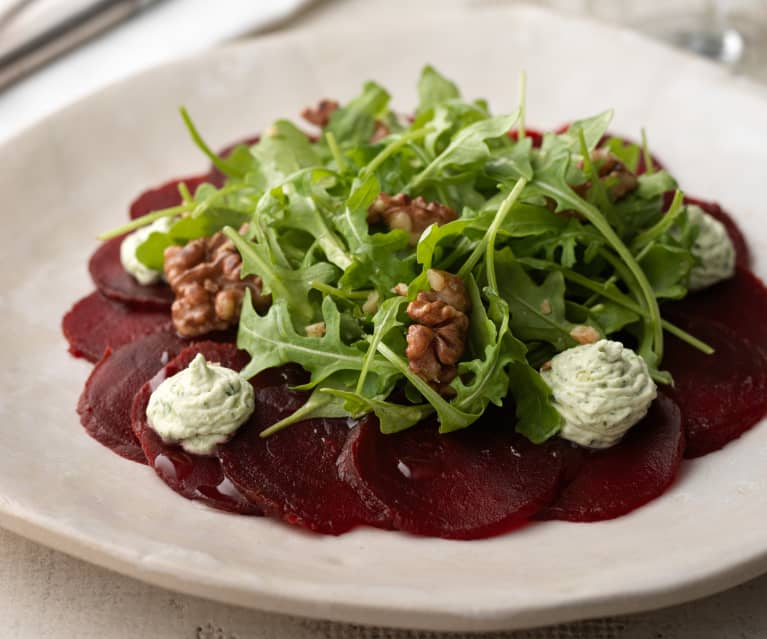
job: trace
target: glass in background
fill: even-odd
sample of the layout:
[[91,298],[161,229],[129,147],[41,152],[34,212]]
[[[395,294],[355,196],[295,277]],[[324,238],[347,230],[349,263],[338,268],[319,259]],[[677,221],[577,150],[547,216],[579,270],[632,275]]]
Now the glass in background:
[[[724,64],[735,72],[767,83],[767,0],[523,0],[530,4],[546,6],[564,13],[588,16],[640,31],[650,36]],[[514,4],[517,0],[469,0],[468,4]]]

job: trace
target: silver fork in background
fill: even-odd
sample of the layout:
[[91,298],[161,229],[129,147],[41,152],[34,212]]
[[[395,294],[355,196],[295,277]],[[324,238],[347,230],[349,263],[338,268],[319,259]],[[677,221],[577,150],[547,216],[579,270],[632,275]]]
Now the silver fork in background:
[[114,26],[159,0],[94,0],[76,7],[74,10],[47,20],[42,15],[39,23],[19,40],[8,46],[3,46],[4,34],[10,31],[36,0],[17,0],[0,13],[0,90],[6,88],[26,75],[55,58]]

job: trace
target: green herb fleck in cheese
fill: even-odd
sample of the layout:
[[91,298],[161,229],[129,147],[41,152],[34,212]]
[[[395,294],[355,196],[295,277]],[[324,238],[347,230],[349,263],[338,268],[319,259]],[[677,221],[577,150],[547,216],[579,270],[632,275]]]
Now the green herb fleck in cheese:
[[733,244],[723,224],[697,206],[691,204],[687,209],[687,213],[691,222],[699,227],[699,232],[692,248],[692,254],[700,260],[699,264],[694,266],[690,274],[689,290],[693,291],[702,289],[733,276],[735,268],[735,252]]
[[167,442],[178,443],[189,452],[197,454],[212,454],[216,445],[225,441],[253,414],[255,404],[253,387],[234,370],[216,364],[208,363],[202,354],[198,354],[186,369],[163,381],[151,395],[147,409],[148,424]]
[[593,343],[571,348],[560,353],[551,360],[549,367],[541,371],[542,376],[551,389],[555,407],[563,417],[562,437],[584,446],[595,448],[606,448],[616,444],[631,427],[644,417],[657,392],[656,386],[643,359],[619,342],[603,339]]

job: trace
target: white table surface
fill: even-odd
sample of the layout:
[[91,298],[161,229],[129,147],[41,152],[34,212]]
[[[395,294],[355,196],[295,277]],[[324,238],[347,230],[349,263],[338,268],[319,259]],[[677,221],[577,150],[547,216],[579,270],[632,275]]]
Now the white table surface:
[[[152,637],[174,639],[223,639],[437,637],[431,634],[366,628],[286,617],[219,604],[150,586],[51,550],[0,529],[0,639],[75,638],[79,639]],[[300,12],[303,0],[228,0],[218,3],[201,0],[167,0],[167,4],[60,60],[0,96],[0,140],[22,127],[34,124],[35,119],[111,80],[151,64],[235,37],[253,29],[307,27],[326,24],[341,16],[367,22],[378,12],[395,13],[414,20],[416,14],[464,7],[479,12],[483,6],[512,0],[326,0]],[[724,593],[684,605],[627,617],[594,620],[504,635],[516,639],[760,639],[767,636],[767,575]],[[672,5],[658,0],[640,3],[587,0],[558,0],[547,3],[561,10],[592,14],[600,18],[625,23],[646,24],[648,18]],[[767,29],[764,23],[750,22],[746,33],[752,46],[743,66],[736,71],[767,81]],[[211,13],[210,29],[198,29],[198,38],[176,35],[161,44],[155,40],[179,14],[182,1],[186,12],[192,7]],[[247,12],[251,21],[228,22],[220,18],[222,10],[228,13]],[[126,62],[123,56],[140,42],[155,42]],[[674,0],[674,10],[701,6],[696,0]],[[728,2],[738,10],[749,3]],[[112,72],[105,60],[115,60]],[[760,5],[767,15],[767,2]],[[73,76],[82,80],[72,84]]]

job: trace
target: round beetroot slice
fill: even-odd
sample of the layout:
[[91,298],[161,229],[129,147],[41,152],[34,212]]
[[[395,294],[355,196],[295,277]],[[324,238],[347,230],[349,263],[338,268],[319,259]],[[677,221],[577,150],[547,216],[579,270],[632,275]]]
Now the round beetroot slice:
[[141,217],[151,212],[179,205],[183,202],[177,186],[183,182],[192,194],[200,184],[208,181],[208,173],[184,178],[173,179],[157,187],[145,191],[132,202],[129,209],[130,219]]
[[[568,470],[575,475],[562,491],[556,501],[536,515],[536,519],[587,522],[611,519],[625,514],[641,506],[662,494],[674,480],[684,453],[684,435],[679,407],[667,396],[660,393],[645,418],[633,427],[622,441],[614,447],[603,451],[569,450]],[[573,456],[579,456],[578,463],[574,463]]]
[[736,268],[734,276],[703,290],[692,293],[681,301],[665,304],[662,309],[664,314],[678,318],[680,322],[687,318],[700,318],[721,323],[739,336],[757,345],[767,352],[767,296],[767,289],[761,280],[748,269]]
[[202,353],[207,360],[238,370],[247,363],[248,357],[233,344],[206,341],[193,344],[183,350],[143,386],[135,395],[130,413],[131,426],[140,443],[148,463],[169,487],[186,498],[203,502],[218,509],[242,514],[255,515],[261,514],[260,510],[244,498],[224,475],[218,458],[214,456],[204,456],[187,453],[179,445],[165,443],[157,433],[149,426],[146,411],[152,391],[165,379],[186,368],[198,353]]
[[663,366],[672,373],[675,383],[672,393],[681,408],[687,440],[686,457],[691,458],[701,456],[719,449],[748,430],[767,414],[767,358],[764,351],[752,342],[743,338],[723,324],[700,317],[686,317],[668,313],[668,319],[715,348],[715,354],[706,355],[675,338],[668,340]]
[[511,420],[492,416],[499,414],[495,411],[464,431],[440,435],[434,422],[429,421],[395,435],[381,434],[375,419],[362,423],[355,428],[340,464],[344,478],[356,489],[369,506],[377,505],[388,513],[395,528],[420,535],[457,539],[483,538],[502,533],[523,522],[553,500],[556,496],[563,468],[561,457],[548,445],[535,445],[513,431]]
[[79,400],[77,410],[85,430],[95,439],[119,455],[137,462],[146,463],[146,458],[131,428],[131,407],[137,391],[163,366],[188,344],[170,331],[160,331],[140,338],[114,351],[108,349],[89,376]]
[[353,489],[338,477],[337,460],[346,442],[349,432],[347,421],[339,419],[312,419],[293,424],[265,439],[260,437],[260,432],[280,419],[292,413],[306,401],[307,394],[290,390],[288,386],[305,381],[290,369],[263,373],[252,380],[256,391],[256,410],[250,422],[241,428],[231,441],[219,447],[219,454],[225,474],[247,498],[261,507],[267,514],[320,533],[339,534],[361,524],[386,525],[380,514],[366,508]]
[[88,267],[92,280],[101,293],[110,299],[135,305],[165,309],[169,309],[173,301],[174,296],[169,286],[165,282],[151,285],[142,285],[123,268],[120,258],[120,248],[124,235],[104,242],[91,256]]
[[[525,130],[525,137],[531,139],[532,144],[533,148],[540,148],[542,144],[543,140],[543,133],[535,129],[527,128]],[[511,139],[515,141],[519,140],[519,129],[512,129],[508,134]]]
[[152,309],[136,309],[108,299],[98,292],[94,292],[76,303],[62,319],[62,331],[69,343],[69,350],[72,355],[84,358],[92,362],[99,361],[107,348],[115,350],[139,337],[160,330],[172,328],[169,312]]

